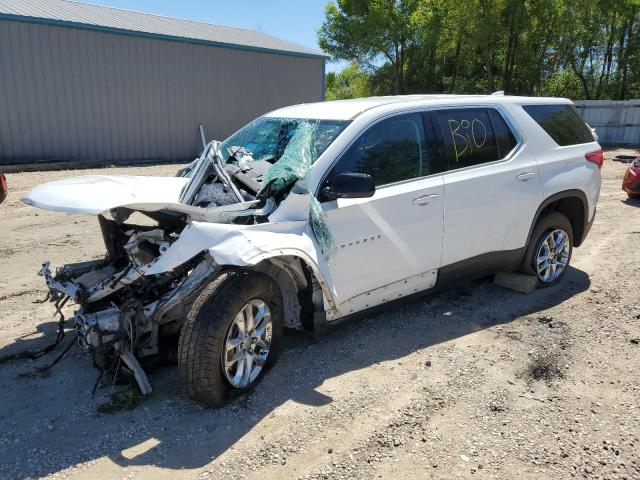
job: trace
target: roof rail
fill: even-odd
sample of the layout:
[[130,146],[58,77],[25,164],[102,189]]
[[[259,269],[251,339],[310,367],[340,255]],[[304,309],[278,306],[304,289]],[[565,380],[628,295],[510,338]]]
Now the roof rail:
[[492,92],[491,96],[503,96],[505,95],[504,91],[497,91],[493,93]]

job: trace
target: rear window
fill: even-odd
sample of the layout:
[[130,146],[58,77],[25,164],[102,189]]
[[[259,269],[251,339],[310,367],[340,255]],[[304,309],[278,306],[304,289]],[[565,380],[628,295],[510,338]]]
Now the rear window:
[[524,105],[523,108],[552,138],[559,146],[566,146],[593,142],[594,138],[590,130],[578,114],[573,105],[563,104],[561,105]]
[[477,108],[463,109],[440,110],[434,111],[434,118],[443,140],[447,155],[450,170],[472,166],[499,160],[506,157],[517,144],[516,138],[500,114],[495,109]]
[[501,159],[505,157],[514,149],[517,144],[517,142],[510,128],[500,114],[495,109],[488,109],[498,149],[498,157]]

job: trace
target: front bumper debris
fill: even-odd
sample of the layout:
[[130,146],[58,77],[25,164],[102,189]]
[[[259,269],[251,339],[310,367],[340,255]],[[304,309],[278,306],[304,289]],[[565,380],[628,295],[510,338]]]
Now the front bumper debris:
[[78,298],[79,290],[77,286],[69,282],[61,282],[53,277],[50,270],[50,261],[46,261],[42,263],[42,267],[38,274],[40,276],[44,277],[46,285],[49,289],[49,294],[55,299],[65,296],[79,302],[80,299]]
[[[54,303],[64,322],[61,309],[70,299],[80,307],[74,313],[73,322],[78,344],[93,354],[94,362],[104,373],[124,364],[133,374],[142,393],[148,396],[153,390],[138,358],[159,353],[160,328],[166,327],[173,332],[184,317],[189,304],[218,269],[210,257],[206,257],[194,266],[169,278],[145,279],[141,268],[129,265],[118,271],[107,261],[103,260],[66,265],[57,269],[55,276],[51,271],[49,261],[43,262],[39,275],[43,277],[48,289],[47,299]],[[151,298],[149,292],[163,292],[156,298]]]

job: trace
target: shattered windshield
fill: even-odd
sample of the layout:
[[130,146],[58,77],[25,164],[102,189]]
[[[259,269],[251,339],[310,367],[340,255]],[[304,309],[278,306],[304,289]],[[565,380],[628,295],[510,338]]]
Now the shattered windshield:
[[200,158],[194,165],[190,180],[185,186],[180,197],[180,202],[200,206],[220,206],[243,202],[263,201],[262,210],[253,210],[248,214],[267,216],[288,194],[293,187],[298,183],[298,194],[306,195],[309,203],[309,223],[324,257],[329,258],[333,249],[334,242],[324,220],[324,214],[318,200],[309,192],[307,182],[314,162],[348,125],[349,121],[261,117],[234,134],[222,143],[212,142],[206,147]]
[[267,161],[271,163],[277,162],[283,155],[294,135],[305,125],[311,124],[314,128],[313,159],[317,158],[333,141],[344,129],[348,125],[349,121],[303,119],[268,117],[262,117],[255,120],[237,132],[222,143],[220,147],[220,151],[224,162],[238,160],[236,152],[242,147],[242,155],[250,155],[254,161]]
[[[287,165],[305,169],[305,174],[318,157],[331,144],[350,122],[349,121],[267,117],[260,117],[244,127],[223,142],[211,142],[205,149],[197,160],[177,172],[177,176],[190,178],[189,182],[184,186],[179,201],[189,204],[193,201],[201,187],[209,181],[216,168],[214,164],[219,160],[221,170],[226,163],[227,167],[216,173],[213,178],[227,177],[229,172],[237,178],[238,169],[243,172],[255,170],[251,175],[264,177],[264,181],[278,179],[280,193],[295,179],[285,166],[273,169],[272,166],[284,159]],[[245,177],[244,182],[255,194],[261,188],[253,185]],[[236,195],[240,199],[241,192]],[[278,178],[284,175],[288,178]]]

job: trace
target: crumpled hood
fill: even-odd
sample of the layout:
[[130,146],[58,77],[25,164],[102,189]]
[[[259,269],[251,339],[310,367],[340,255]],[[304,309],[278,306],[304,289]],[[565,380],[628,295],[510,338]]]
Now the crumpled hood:
[[182,177],[162,177],[140,176],[110,175],[93,175],[76,177],[45,183],[37,186],[21,199],[22,202],[43,209],[60,212],[71,213],[99,214],[107,210],[124,205],[146,203],[179,203],[180,191],[190,179]]

